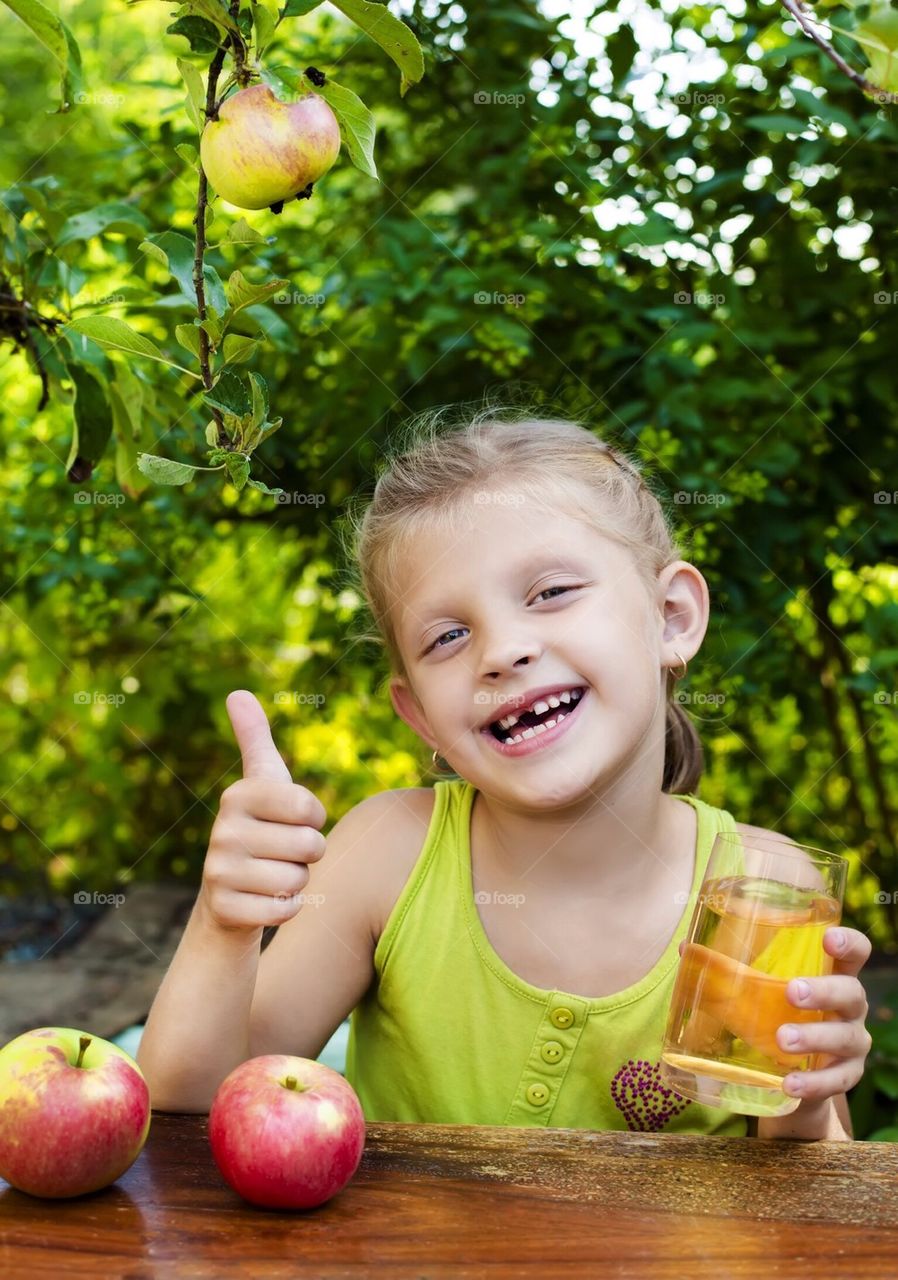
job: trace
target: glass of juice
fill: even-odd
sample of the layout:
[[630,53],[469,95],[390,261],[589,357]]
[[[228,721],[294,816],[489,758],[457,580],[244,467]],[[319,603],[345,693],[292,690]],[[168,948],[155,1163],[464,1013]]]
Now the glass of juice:
[[796,1109],[801,1100],[784,1093],[781,1080],[792,1071],[814,1070],[817,1054],[785,1052],[777,1044],[776,1033],[781,1024],[820,1021],[824,1012],[796,1007],[786,997],[786,984],[795,977],[815,977],[831,973],[833,960],[822,948],[824,931],[840,922],[848,863],[843,856],[771,838],[722,833],[716,836],[679,965],[662,1051],[661,1075],[667,1085],[686,1098],[748,1115],[783,1116]]

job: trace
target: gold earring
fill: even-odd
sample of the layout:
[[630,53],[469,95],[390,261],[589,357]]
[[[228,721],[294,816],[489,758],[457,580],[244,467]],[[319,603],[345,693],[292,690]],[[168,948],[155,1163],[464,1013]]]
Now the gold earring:
[[678,680],[683,678],[686,676],[688,668],[688,664],[681,654],[676,650],[674,650],[675,657],[677,657],[682,665],[682,671],[676,672],[672,672],[673,677]]
[[436,749],[434,749],[432,755],[432,764],[435,769],[437,762],[438,753]]

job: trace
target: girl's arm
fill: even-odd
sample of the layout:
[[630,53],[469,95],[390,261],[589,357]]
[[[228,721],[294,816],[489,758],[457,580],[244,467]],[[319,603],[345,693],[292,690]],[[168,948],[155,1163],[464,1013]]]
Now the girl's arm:
[[135,1057],[147,1081],[153,1108],[161,1111],[207,1112],[215,1089],[230,1071],[249,1056],[249,1024],[251,1003],[259,959],[262,929],[225,930],[211,918],[201,890],[174,956],[154,1000]]
[[[367,890],[374,881],[350,873],[362,856],[373,852],[363,836],[371,825],[370,799],[339,821],[326,841],[320,830],[327,818],[322,804],[311,792],[294,783],[273,742],[265,713],[257,699],[246,691],[234,691],[226,705],[241,750],[244,776],[224,790],[209,842],[198,900],[150,1012],[137,1055],[155,1109],[207,1112],[218,1087],[232,1069],[251,1056],[274,1051],[275,1043],[300,1056],[314,1056],[345,1015],[347,999],[357,1000],[371,979],[373,946],[369,946],[373,905]],[[257,1020],[253,1002],[258,982],[269,990],[268,974],[284,967],[285,942],[279,936],[259,959],[264,926],[284,926],[291,920],[300,940],[315,937],[314,955],[289,971],[290,993],[281,988],[279,1001],[265,1003]],[[310,879],[309,863],[317,864],[328,848],[334,870],[314,879],[318,901],[311,907],[304,892]],[[307,1051],[324,1035],[314,1054]]]
[[853,1141],[853,1133],[847,1099],[844,1093],[816,1103],[804,1102],[791,1114],[781,1117],[760,1117],[757,1123],[757,1137],[764,1138],[803,1139]]
[[[372,923],[376,915],[378,873],[382,864],[377,851],[390,841],[390,819],[397,809],[395,792],[372,795],[341,818],[328,835],[326,855],[311,868],[309,882],[292,905],[292,917],[281,925],[260,957],[262,928],[241,931],[224,929],[213,917],[203,888],[174,957],[156,996],[138,1049],[137,1060],[147,1079],[154,1110],[207,1113],[219,1085],[231,1070],[249,1057],[281,1052],[315,1059],[341,1022],[360,1000],[374,976]],[[286,903],[277,904],[283,920]]]

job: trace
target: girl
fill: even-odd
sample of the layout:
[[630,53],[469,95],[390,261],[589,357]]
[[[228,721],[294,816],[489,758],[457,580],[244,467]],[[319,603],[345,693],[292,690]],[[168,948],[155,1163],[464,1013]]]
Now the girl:
[[[157,1109],[206,1111],[223,1076],[247,1057],[276,1052],[314,1058],[351,1012],[346,1072],[370,1120],[549,1126],[745,1135],[747,1117],[688,1101],[662,1086],[658,1060],[680,949],[716,832],[760,833],[695,796],[703,760],[694,728],[673,694],[707,631],[709,605],[706,581],[680,554],[659,503],[632,460],[572,422],[484,414],[447,433],[434,418],[380,476],[371,503],[352,526],[360,586],[390,660],[393,708],[453,771],[433,786],[380,792],[349,811],[323,839],[324,809],[312,794],[292,781],[253,694],[232,692],[226,704],[242,754],[244,777],[223,792],[194,911],[151,1010],[138,1054]],[[802,1101],[792,1115],[757,1122],[759,1136],[850,1139],[845,1091],[859,1081],[870,1044],[860,972],[871,946],[855,929],[831,929],[824,935],[834,974],[787,985],[791,1004],[827,1011],[824,1021],[779,1028],[782,1049],[820,1053],[818,1070],[789,1074],[783,1087]],[[281,926],[260,957],[262,929]]]

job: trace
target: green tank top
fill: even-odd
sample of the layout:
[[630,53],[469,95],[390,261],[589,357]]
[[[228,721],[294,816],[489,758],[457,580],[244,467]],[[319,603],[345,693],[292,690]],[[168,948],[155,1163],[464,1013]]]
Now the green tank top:
[[[518,977],[493,950],[478,915],[473,895],[470,848],[470,816],[476,788],[462,779],[436,781],[433,812],[422,850],[391,912],[374,953],[375,979],[350,1018],[345,1075],[357,1093],[368,1121],[619,1129],[745,1136],[747,1117],[683,1099],[665,1088],[659,1074],[660,1050],[678,962],[678,946],[690,926],[692,896],[663,955],[640,981],[616,993],[592,999],[557,990],[543,990]],[[697,809],[697,842],[692,894],[698,893],[716,832],[736,830],[731,814],[689,795],[678,797]]]

